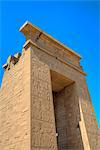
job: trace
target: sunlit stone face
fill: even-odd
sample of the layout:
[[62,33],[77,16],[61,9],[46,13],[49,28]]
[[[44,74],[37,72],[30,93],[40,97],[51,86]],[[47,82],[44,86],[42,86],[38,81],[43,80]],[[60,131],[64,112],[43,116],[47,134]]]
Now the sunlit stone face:
[[97,125],[92,105],[86,83],[85,78],[85,74],[82,69],[80,65],[80,56],[72,50],[56,40],[44,32],[40,29],[34,26],[31,23],[27,22],[20,28],[21,33],[22,31],[26,37],[26,41],[23,47],[22,54],[19,54],[9,57],[6,63],[3,67],[5,71],[2,84],[0,91],[0,150],[62,150],[99,150],[100,145],[99,138],[99,132],[97,129]]

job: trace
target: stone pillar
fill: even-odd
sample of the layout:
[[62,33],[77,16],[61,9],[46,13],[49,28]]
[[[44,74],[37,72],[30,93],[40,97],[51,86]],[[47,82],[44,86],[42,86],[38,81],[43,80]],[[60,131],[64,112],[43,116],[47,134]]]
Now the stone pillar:
[[34,54],[34,49],[31,49],[31,131],[31,142],[32,150],[42,149],[49,150],[57,150],[56,136],[55,125],[54,111],[53,104],[52,92],[51,83],[50,71],[49,66],[38,60]]

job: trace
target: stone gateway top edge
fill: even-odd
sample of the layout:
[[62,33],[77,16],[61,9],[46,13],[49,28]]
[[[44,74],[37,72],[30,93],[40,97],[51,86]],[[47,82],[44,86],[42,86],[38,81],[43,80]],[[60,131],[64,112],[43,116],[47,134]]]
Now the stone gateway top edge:
[[47,38],[58,46],[61,47],[66,50],[75,55],[80,59],[83,57],[81,56],[77,53],[68,47],[63,44],[59,41],[54,38],[45,32],[43,31],[39,28],[34,25],[28,21],[27,21],[20,27],[19,31],[22,32],[26,37],[26,34],[30,32],[30,31],[34,33],[35,31],[39,31],[41,33]]
[[[68,66],[69,66],[75,70],[76,70],[81,73],[81,74],[85,76],[87,75],[83,70],[82,65],[81,67],[80,62],[81,56],[75,52],[58,41],[43,31],[37,27],[31,24],[30,22],[26,21],[22,26],[19,31],[23,33],[25,35],[26,39],[26,41],[24,45],[23,44],[23,49],[27,49],[26,47],[30,46],[31,45],[32,45],[38,48],[42,51],[43,51],[49,55],[50,55],[54,58],[67,65]],[[11,65],[11,63],[12,61],[14,65],[15,64],[19,61],[19,59],[22,54],[17,53],[19,54],[12,56],[12,55],[8,57],[7,61],[3,66],[3,67],[6,71],[7,67],[9,69]]]

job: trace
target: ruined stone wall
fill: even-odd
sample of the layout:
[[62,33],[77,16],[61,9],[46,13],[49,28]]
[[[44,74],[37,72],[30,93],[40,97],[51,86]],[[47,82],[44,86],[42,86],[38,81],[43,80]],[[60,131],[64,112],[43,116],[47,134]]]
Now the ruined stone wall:
[[20,58],[19,62],[11,67],[10,70],[6,70],[4,74],[1,90],[0,88],[0,150],[30,150],[30,51],[28,51],[24,53],[23,54]]
[[48,66],[36,58],[33,50],[31,50],[31,142],[32,150],[37,150],[37,149],[41,150],[45,149],[46,150],[57,150],[56,134],[55,127],[54,111],[53,104],[52,92],[51,85],[50,70]]

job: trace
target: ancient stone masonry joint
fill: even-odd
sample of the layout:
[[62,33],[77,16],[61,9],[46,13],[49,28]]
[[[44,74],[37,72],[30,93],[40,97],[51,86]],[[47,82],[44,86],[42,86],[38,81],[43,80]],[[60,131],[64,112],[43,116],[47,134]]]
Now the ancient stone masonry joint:
[[22,53],[18,53],[13,56],[11,55],[8,57],[7,62],[2,66],[5,70],[0,91],[0,150],[100,150],[100,131],[97,124],[90,96],[88,90],[85,77],[86,75],[80,65],[81,56],[52,37],[37,27],[33,25],[28,21],[19,29],[24,34],[26,38],[26,42],[23,46]]

